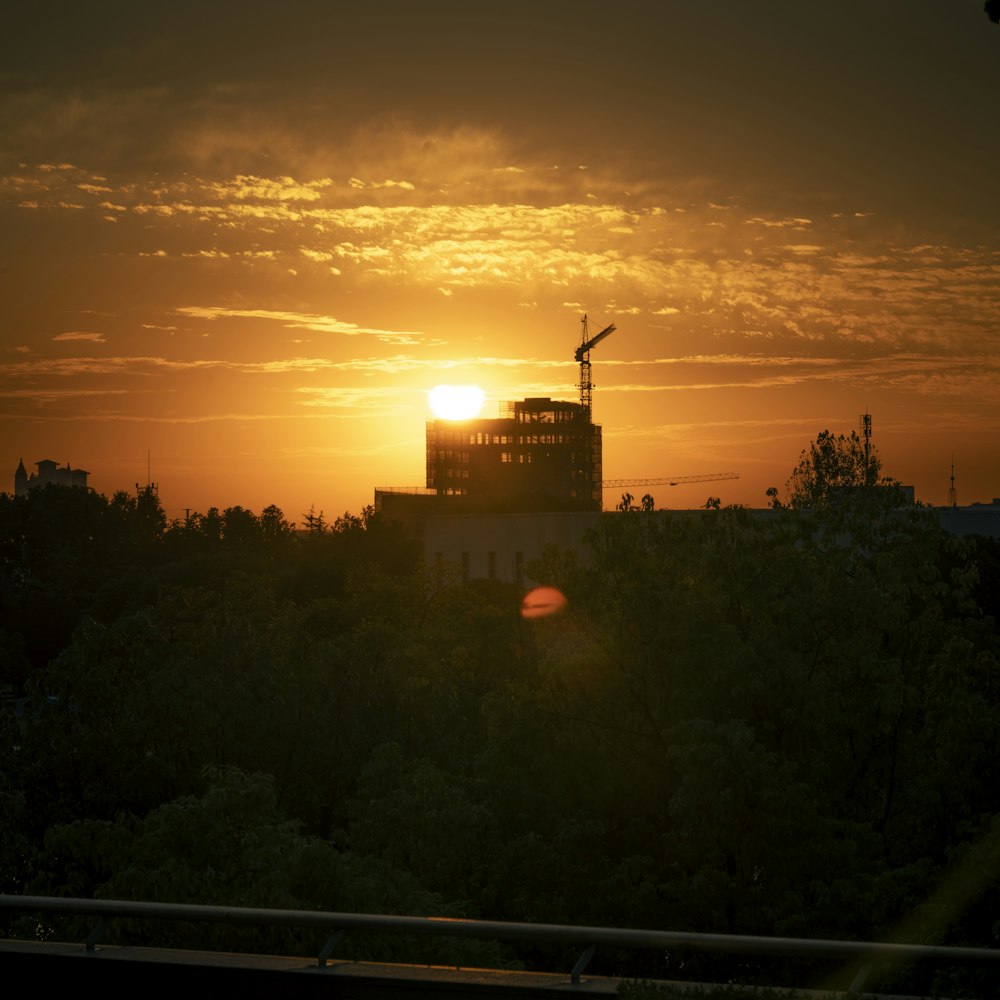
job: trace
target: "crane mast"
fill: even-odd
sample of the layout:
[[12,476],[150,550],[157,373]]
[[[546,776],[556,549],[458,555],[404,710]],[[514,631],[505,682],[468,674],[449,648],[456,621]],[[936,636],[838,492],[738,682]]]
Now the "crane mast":
[[583,408],[587,423],[591,422],[593,384],[591,378],[590,350],[616,330],[615,325],[611,324],[591,338],[589,332],[588,318],[586,314],[581,319],[582,331],[581,345],[576,349],[575,359],[580,365],[580,401]]

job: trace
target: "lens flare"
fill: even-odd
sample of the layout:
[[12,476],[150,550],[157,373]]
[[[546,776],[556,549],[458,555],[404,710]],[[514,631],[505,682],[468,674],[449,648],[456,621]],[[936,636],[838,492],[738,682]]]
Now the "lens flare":
[[521,609],[522,618],[536,618],[549,616],[559,613],[565,609],[568,603],[567,598],[559,589],[549,586],[541,586],[529,591],[523,599]]

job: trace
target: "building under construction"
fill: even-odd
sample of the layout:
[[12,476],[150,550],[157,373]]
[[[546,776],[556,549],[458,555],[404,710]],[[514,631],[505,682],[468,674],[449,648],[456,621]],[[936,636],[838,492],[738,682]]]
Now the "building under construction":
[[601,428],[588,420],[589,415],[579,403],[554,401],[549,398],[529,398],[522,401],[501,403],[499,418],[463,421],[433,420],[426,424],[426,486],[438,495],[497,501],[501,506],[516,506],[520,500],[531,506],[554,510],[599,509],[601,498]]
[[445,512],[466,513],[600,510],[602,487],[602,443],[600,426],[592,423],[581,404],[542,398],[529,398],[521,401],[501,403],[498,418],[480,418],[460,421],[436,419],[426,423],[426,488],[422,490],[376,490],[376,509],[392,514]]
[[591,338],[585,315],[582,320],[583,336],[574,358],[580,365],[580,402],[555,401],[547,397],[501,403],[499,417],[462,420],[435,419],[426,423],[426,488],[422,490],[376,489],[375,508],[389,514],[406,516],[423,513],[482,513],[564,511],[600,511],[602,496],[602,428],[591,421],[592,390],[589,351],[616,329],[612,324]]

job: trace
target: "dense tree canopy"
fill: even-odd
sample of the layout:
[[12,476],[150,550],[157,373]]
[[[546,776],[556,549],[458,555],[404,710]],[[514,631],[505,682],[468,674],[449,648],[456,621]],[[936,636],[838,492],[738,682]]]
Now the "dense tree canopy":
[[[529,572],[567,595],[564,613],[525,621],[520,590],[496,581],[457,582],[423,572],[407,534],[369,510],[296,534],[275,507],[258,516],[238,506],[162,527],[128,502],[51,489],[22,500],[0,499],[0,653],[9,699],[0,718],[0,884],[4,891],[454,914],[504,919],[823,937],[893,938],[995,946],[1000,877],[992,862],[1000,805],[1000,679],[996,625],[997,546],[943,535],[927,512],[850,501],[812,510],[608,513],[584,555],[553,551]],[[662,955],[606,955],[594,969],[655,976],[682,974]],[[781,970],[685,956],[683,976],[776,976]],[[553,957],[524,946],[471,957],[481,964],[544,964]],[[234,935],[224,947],[309,949],[308,941]],[[448,961],[409,944],[380,955]],[[949,995],[977,995],[977,980],[952,978]],[[818,986],[835,969],[807,971]]]

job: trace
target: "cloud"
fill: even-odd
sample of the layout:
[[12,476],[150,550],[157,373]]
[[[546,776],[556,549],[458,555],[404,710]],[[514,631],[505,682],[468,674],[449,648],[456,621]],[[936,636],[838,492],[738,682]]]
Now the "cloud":
[[[45,413],[44,418],[46,422],[64,423],[123,423],[181,425],[195,425],[228,422],[244,423],[253,422],[283,421],[288,419],[288,415],[284,413],[267,414],[256,412],[229,412],[193,415],[136,414],[117,410],[107,410],[99,411],[88,408],[84,416],[77,411],[62,413]],[[311,414],[305,413],[295,419],[322,418],[322,414]],[[23,417],[23,413],[19,411],[10,417]]]
[[419,331],[393,331],[360,325],[317,314],[257,309],[239,309],[223,307],[207,307],[189,306],[177,308],[176,312],[190,317],[212,321],[222,318],[253,319],[277,322],[286,328],[314,330],[318,332],[340,334],[347,336],[371,335],[385,342],[404,344],[417,343],[424,335]]
[[768,219],[757,216],[744,220],[746,225],[755,225],[770,228],[789,228],[802,229],[810,226],[814,223],[809,218],[796,218]]
[[[0,189],[21,204],[58,212],[82,186],[113,189],[116,197],[72,210],[121,218],[122,233],[142,233],[129,253],[217,267],[214,280],[238,283],[261,261],[275,262],[274,276],[296,276],[301,285],[337,277],[348,290],[357,282],[448,299],[460,290],[518,293],[518,301],[566,300],[584,288],[599,301],[628,302],[620,315],[672,317],[668,328],[686,353],[698,339],[715,338],[723,345],[769,342],[779,354],[791,344],[799,351],[941,350],[978,353],[997,348],[995,317],[1000,311],[1000,255],[990,248],[924,240],[907,244],[898,231],[880,233],[862,211],[790,212],[641,183],[601,167],[581,171],[515,159],[502,135],[476,129],[424,134],[405,130],[360,131],[345,141],[344,162],[352,164],[352,180],[335,183],[326,173],[264,174],[241,172],[221,178],[103,180],[70,164],[24,167],[0,181]],[[385,329],[314,313],[276,309],[213,310],[191,318],[248,320],[346,336],[369,335],[397,345],[427,341],[422,331]],[[743,219],[743,226],[712,227],[719,216]],[[789,235],[808,228],[809,242],[789,242]]]
[[247,175],[238,175],[229,182],[204,183],[203,189],[204,193],[221,201],[233,199],[240,201],[257,200],[270,202],[317,201],[322,197],[323,190],[331,186],[333,182],[328,177],[302,183],[288,176],[269,178]]
[[369,181],[367,182],[356,177],[351,177],[348,183],[351,188],[357,190],[373,190],[397,188],[404,191],[414,191],[416,188],[413,183],[406,181],[398,181],[389,179],[378,182]]
[[388,416],[406,412],[410,406],[408,394],[394,388],[360,387],[299,387],[296,392],[308,398],[301,401],[303,406],[337,410],[339,416],[358,417]]
[[105,338],[103,333],[95,332],[65,332],[52,337],[52,341],[88,341],[98,343],[105,343]]

